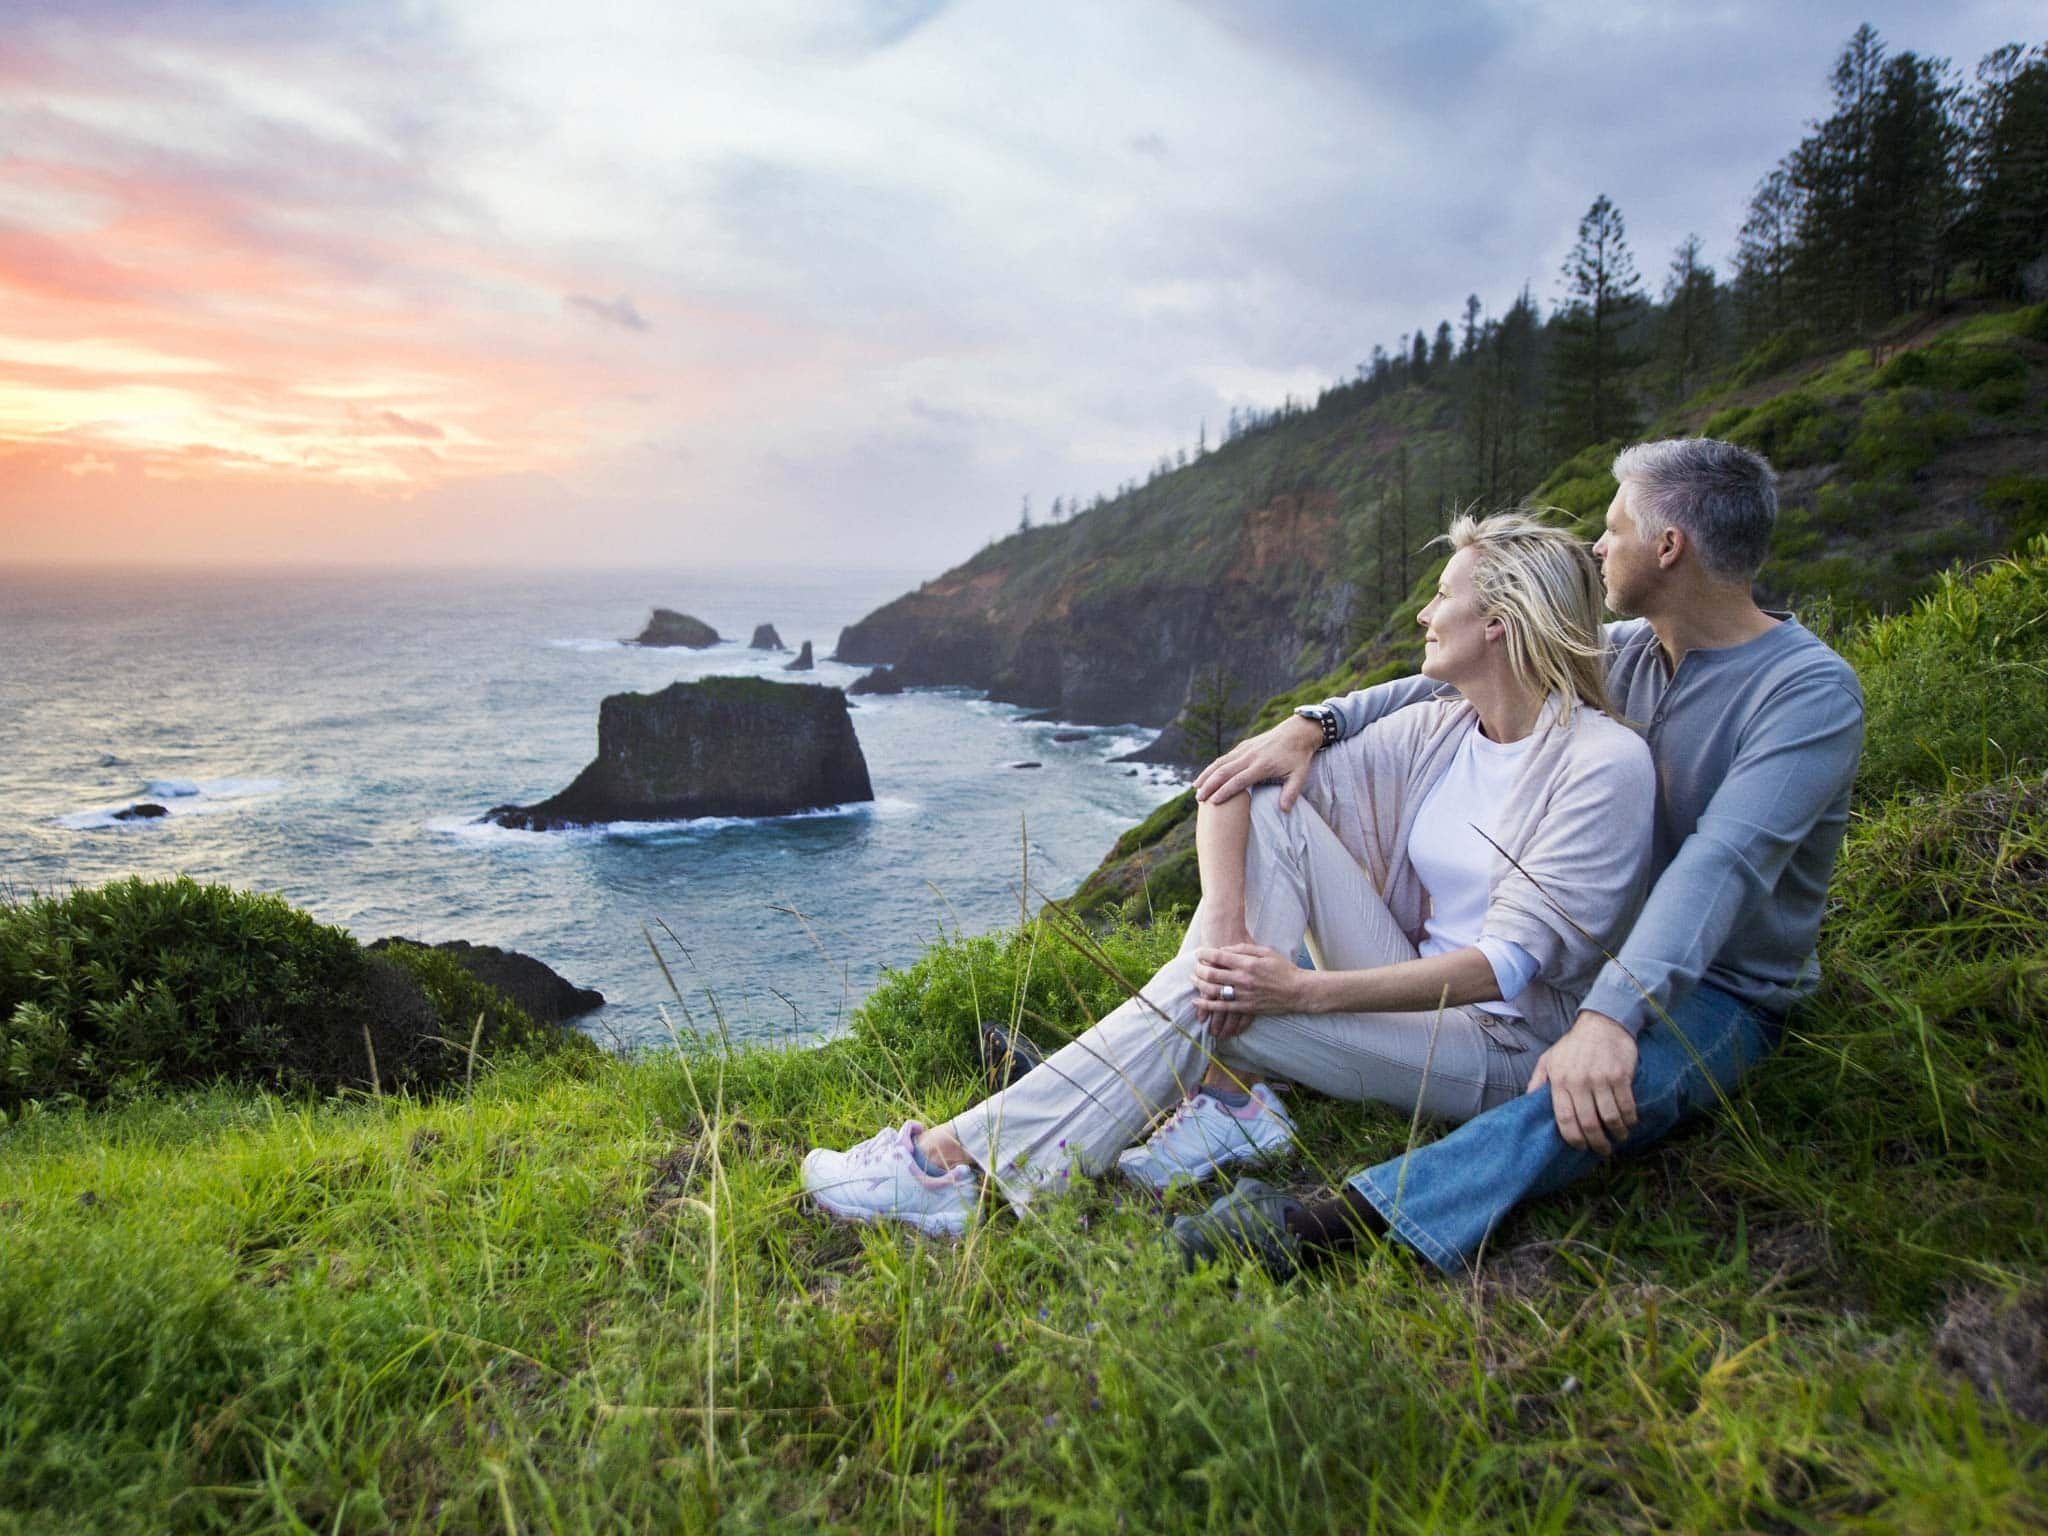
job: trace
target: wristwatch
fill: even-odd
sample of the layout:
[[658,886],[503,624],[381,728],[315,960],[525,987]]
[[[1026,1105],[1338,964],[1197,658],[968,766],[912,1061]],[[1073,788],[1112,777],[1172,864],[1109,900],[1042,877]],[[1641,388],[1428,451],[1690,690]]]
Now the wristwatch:
[[1328,704],[1313,704],[1296,707],[1294,714],[1318,726],[1323,735],[1317,750],[1321,750],[1335,744],[1341,737],[1341,726],[1336,710]]

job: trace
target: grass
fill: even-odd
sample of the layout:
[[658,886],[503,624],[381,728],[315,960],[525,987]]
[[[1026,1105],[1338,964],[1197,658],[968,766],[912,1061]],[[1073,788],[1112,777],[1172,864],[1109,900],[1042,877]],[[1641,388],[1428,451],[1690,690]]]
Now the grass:
[[[939,1120],[974,1100],[976,1019],[1005,1015],[1048,1043],[1081,1028],[1178,942],[1175,918],[1092,937],[1051,916],[1000,934],[942,940],[867,999],[848,1038],[814,1050],[688,1048],[632,1059],[514,1052],[447,1093],[314,1096],[225,1084],[173,1093],[132,1081],[110,1108],[25,1106],[0,1132],[0,1531],[1057,1530],[2025,1532],[2048,1517],[2048,767],[2042,543],[1969,576],[1948,576],[1911,612],[1847,636],[1870,700],[1871,743],[1822,941],[1825,985],[1742,1095],[1658,1149],[1515,1215],[1474,1274],[1447,1280],[1395,1247],[1371,1248],[1285,1288],[1248,1266],[1181,1274],[1160,1245],[1166,1210],[1109,1182],[986,1221],[959,1244],[824,1224],[797,1199],[801,1154],[912,1116]],[[1406,1114],[1300,1101],[1303,1154],[1277,1176],[1308,1190],[1407,1144]],[[1551,498],[1594,509],[1605,462],[1593,453],[1554,476]],[[1356,672],[1400,665],[1414,627],[1391,622],[1351,658]],[[1165,809],[1131,838],[1178,860],[1186,822]],[[1845,521],[1883,509],[1863,490],[1824,511]],[[2012,479],[2012,518],[2038,511],[2035,479]],[[1794,434],[1829,411],[1769,423]]]
[[[804,1149],[971,1102],[973,1018],[1006,1013],[1051,1040],[1117,995],[1106,969],[1046,918],[1013,933],[942,942],[868,1001],[853,1037],[822,1049],[506,1061],[461,1098],[291,1099],[238,1087],[22,1117],[0,1141],[0,1530],[1006,1529],[2029,1530],[2048,1517],[2040,1387],[2048,1096],[2048,785],[2019,778],[1960,782],[1865,813],[1845,850],[1825,955],[1830,983],[1748,1095],[1662,1149],[1517,1216],[1475,1276],[1448,1281],[1396,1249],[1372,1250],[1286,1288],[1248,1267],[1178,1273],[1151,1201],[1104,1182],[949,1243],[826,1224],[799,1206],[795,1170]],[[1314,1184],[1404,1145],[1407,1116],[1306,1101],[1296,1182]],[[1099,956],[1119,971],[1156,964],[1177,936],[1165,925],[1111,934]]]

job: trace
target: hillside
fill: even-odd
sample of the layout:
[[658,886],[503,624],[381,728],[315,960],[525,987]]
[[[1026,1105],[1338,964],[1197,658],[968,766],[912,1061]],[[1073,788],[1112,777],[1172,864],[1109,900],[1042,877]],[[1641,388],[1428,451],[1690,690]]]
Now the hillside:
[[[1161,1246],[1160,1210],[1114,1181],[1091,1182],[952,1243],[826,1224],[796,1198],[800,1156],[908,1117],[944,1119],[980,1095],[975,1020],[1000,1014],[1048,1043],[1081,1029],[1177,947],[1173,921],[1091,937],[1053,910],[1010,933],[941,939],[862,1004],[851,1036],[817,1048],[726,1051],[705,1040],[637,1058],[505,1050],[441,1090],[312,1097],[241,1085],[156,1093],[132,1073],[100,1107],[18,1107],[0,1134],[0,1531],[544,1530],[2031,1531],[2048,1519],[2048,1053],[2048,784],[2048,538],[1968,578],[1946,577],[1907,615],[1858,629],[1849,645],[1871,701],[1871,746],[1822,941],[1825,984],[1752,1085],[1691,1130],[1514,1215],[1471,1277],[1450,1282],[1396,1247],[1378,1245],[1285,1287],[1247,1263],[1184,1275]],[[1403,1112],[1297,1097],[1303,1152],[1269,1176],[1307,1190],[1434,1132]]]
[[[2048,529],[2048,304],[1911,322],[1880,344],[1788,361],[1768,349],[1743,361],[1648,429],[1644,435],[1720,435],[1765,453],[1781,471],[1781,520],[1758,589],[1770,605],[1795,607],[1823,629],[1872,613],[1896,611],[1936,585],[1944,568],[2006,553]],[[1122,836],[1070,904],[1096,919],[1113,906],[1136,899],[1139,911],[1191,906],[1196,897],[1191,794],[1182,794]],[[1421,653],[1413,618],[1434,582],[1439,562],[1428,562],[1402,602],[1336,666],[1275,693],[1248,729],[1262,729],[1292,707],[1413,671]],[[1558,464],[1528,491],[1529,503],[1560,509],[1591,536],[1616,488],[1608,467],[1617,444],[1603,444]]]
[[1331,666],[1348,651],[1355,632],[1378,621],[1377,496],[1402,445],[1441,438],[1442,399],[1419,393],[1364,406],[1339,398],[1313,411],[1295,411],[1065,522],[1016,533],[844,630],[836,654],[841,661],[892,664],[906,684],[984,687],[992,696],[1082,722],[1166,724],[1180,710],[1196,672],[1221,663],[1246,704]]

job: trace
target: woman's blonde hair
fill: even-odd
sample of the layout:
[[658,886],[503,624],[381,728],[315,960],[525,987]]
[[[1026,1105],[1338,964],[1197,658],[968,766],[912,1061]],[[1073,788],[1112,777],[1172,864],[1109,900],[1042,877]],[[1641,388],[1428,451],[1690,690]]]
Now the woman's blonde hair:
[[1502,622],[1509,666],[1517,680],[1545,695],[1561,695],[1561,718],[1568,719],[1575,702],[1612,715],[1606,684],[1601,619],[1604,589],[1597,563],[1582,540],[1531,511],[1517,510],[1480,518],[1468,513],[1459,515],[1438,542],[1447,543],[1454,552],[1470,548],[1476,552],[1471,568],[1473,585],[1487,617]]

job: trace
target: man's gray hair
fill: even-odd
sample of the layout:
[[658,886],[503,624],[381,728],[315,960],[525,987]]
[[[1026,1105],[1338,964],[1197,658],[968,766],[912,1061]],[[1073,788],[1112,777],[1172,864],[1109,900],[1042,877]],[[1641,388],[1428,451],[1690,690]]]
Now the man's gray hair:
[[1748,581],[1764,562],[1777,511],[1776,474],[1762,455],[1718,439],[1696,438],[1655,441],[1628,447],[1615,458],[1612,471],[1618,481],[1633,481],[1638,488],[1629,505],[1637,536],[1649,540],[1673,525],[1685,533],[1708,572],[1724,581]]

